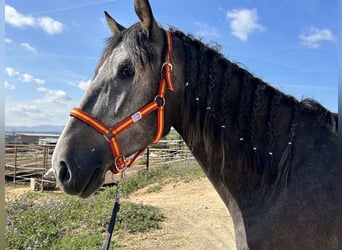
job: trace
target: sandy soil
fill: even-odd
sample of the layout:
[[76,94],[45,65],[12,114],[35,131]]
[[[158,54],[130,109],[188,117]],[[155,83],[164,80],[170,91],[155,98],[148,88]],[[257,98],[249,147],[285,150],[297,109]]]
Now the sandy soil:
[[129,200],[138,203],[148,204],[159,207],[166,217],[161,229],[142,234],[138,234],[125,238],[116,236],[121,243],[124,243],[124,249],[183,249],[187,250],[194,249],[198,250],[203,249],[213,249],[218,250],[223,249],[227,250],[236,249],[234,239],[234,233],[231,218],[226,208],[216,192],[210,183],[206,178],[203,178],[185,183],[183,182],[171,183],[163,187],[160,191],[152,193],[147,193],[146,190],[141,190],[132,195]]
[[[234,233],[231,218],[226,208],[216,192],[206,177],[188,182],[173,182],[166,185],[158,192],[148,193],[146,191],[149,187],[142,189],[130,196],[129,200],[133,202],[153,205],[160,208],[166,218],[161,225],[161,229],[148,232],[125,236],[119,235],[113,235],[123,246],[123,249],[149,250],[153,249],[174,250],[172,249],[197,250],[207,249],[220,250],[229,250],[236,249],[234,239]],[[29,186],[18,187],[14,188],[6,184],[5,196],[7,200],[11,200],[24,193],[30,190]]]
[[29,185],[16,185],[16,187],[13,187],[12,184],[6,184],[5,189],[5,200],[8,201],[13,200],[20,196],[20,195],[25,193],[29,191],[31,191],[31,189]]

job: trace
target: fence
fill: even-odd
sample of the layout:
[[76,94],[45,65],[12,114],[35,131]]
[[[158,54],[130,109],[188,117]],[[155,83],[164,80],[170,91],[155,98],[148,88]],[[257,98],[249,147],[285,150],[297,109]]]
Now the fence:
[[[44,174],[51,168],[51,159],[55,146],[53,145],[39,145],[7,144],[5,147],[5,176],[13,181],[13,187],[17,183],[30,181],[33,177],[40,182],[40,189],[44,191],[44,183],[49,183],[54,182],[53,180],[44,178]],[[131,175],[141,169],[148,169],[162,165],[178,163],[190,164],[194,159],[184,141],[180,140],[162,140],[157,144],[150,146],[143,155],[139,157],[135,167],[126,172]],[[106,178],[108,183],[111,178]]]
[[183,140],[162,140],[157,144],[153,145],[148,148],[145,154],[146,161],[146,168],[148,169],[150,166],[150,161],[152,166],[164,165],[165,164],[170,164],[178,162],[186,162],[190,161],[194,159],[190,151],[186,145]]
[[[30,181],[32,177],[39,178],[43,184],[45,182],[51,182],[47,179],[43,179],[44,175],[50,167],[51,163],[51,157],[54,149],[54,145],[34,145],[12,144],[5,144],[5,174],[6,178],[12,179],[14,187],[18,182],[25,182]],[[42,189],[44,185],[41,185]]]

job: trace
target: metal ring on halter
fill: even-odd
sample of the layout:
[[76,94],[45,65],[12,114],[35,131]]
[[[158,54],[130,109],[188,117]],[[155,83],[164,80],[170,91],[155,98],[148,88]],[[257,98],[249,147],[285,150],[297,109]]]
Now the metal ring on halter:
[[104,137],[107,141],[108,142],[110,142],[111,139],[115,137],[115,136],[112,132],[108,132],[110,133],[103,135]]
[[162,64],[161,71],[161,78],[165,79],[163,75],[164,69],[166,66],[169,66],[172,72],[173,68],[173,65],[169,62],[165,62]]
[[[121,172],[126,170],[127,169],[126,160],[124,156],[123,155],[119,155],[117,156],[116,156],[114,160],[115,168],[118,172]],[[122,164],[126,165],[124,167],[120,169],[119,166]]]
[[166,102],[164,97],[159,96],[157,95],[154,99],[155,102],[156,100],[158,107],[160,107],[165,106],[165,102]]

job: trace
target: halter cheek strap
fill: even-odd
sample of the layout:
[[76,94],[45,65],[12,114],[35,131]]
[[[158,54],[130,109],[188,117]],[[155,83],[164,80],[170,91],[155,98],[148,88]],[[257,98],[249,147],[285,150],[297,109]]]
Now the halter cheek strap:
[[145,150],[145,148],[137,152],[132,159],[126,161],[117,138],[118,135],[155,110],[157,111],[157,127],[155,136],[152,142],[153,144],[158,142],[162,138],[164,131],[164,117],[165,95],[167,87],[170,91],[174,91],[174,86],[172,80],[172,66],[171,62],[172,54],[172,35],[170,31],[166,31],[166,33],[168,48],[165,57],[165,61],[162,65],[161,70],[161,77],[159,83],[159,88],[157,96],[149,103],[111,128],[84,111],[78,108],[73,108],[69,115],[84,122],[101,134],[103,135],[110,145],[114,158],[114,167],[109,169],[115,174],[116,174],[129,168],[134,162]]

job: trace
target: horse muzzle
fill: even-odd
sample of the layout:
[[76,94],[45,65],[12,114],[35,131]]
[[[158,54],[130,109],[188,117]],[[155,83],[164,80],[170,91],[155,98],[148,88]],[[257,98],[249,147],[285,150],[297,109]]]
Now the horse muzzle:
[[[102,185],[104,181],[104,176],[107,169],[103,169],[102,162],[98,157],[94,157],[94,154],[90,154],[81,160],[77,156],[76,152],[71,154],[66,154],[67,150],[61,150],[60,152],[58,144],[52,158],[52,164],[53,172],[55,176],[57,184],[59,188],[66,193],[73,195],[77,195],[83,198],[89,197],[93,193],[99,189]],[[68,150],[69,153],[73,151]]]

